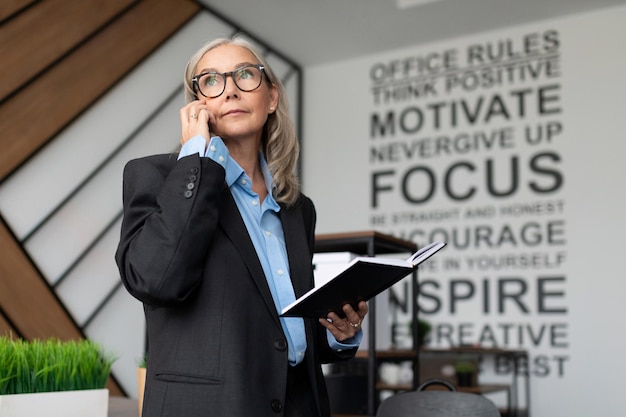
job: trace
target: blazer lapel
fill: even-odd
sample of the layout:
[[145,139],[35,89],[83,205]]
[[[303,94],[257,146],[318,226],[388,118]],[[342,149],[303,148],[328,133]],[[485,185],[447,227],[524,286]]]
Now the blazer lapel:
[[291,282],[292,281],[296,298],[302,295],[312,287],[313,283],[311,279],[312,275],[311,256],[309,251],[302,213],[298,208],[287,209],[282,205],[280,215],[283,228],[289,261]]
[[[222,205],[220,209],[220,223],[225,233],[240,253],[266,304],[278,322],[278,315],[271,292],[257,254],[235,202],[229,189],[225,185],[222,198]],[[281,205],[280,216],[284,233],[290,270],[290,275],[296,297],[301,296],[313,286],[311,256],[309,252],[307,239],[301,209],[288,209]]]
[[244,262],[259,290],[267,306],[275,318],[278,323],[278,316],[272,295],[265,275],[254,246],[230,191],[225,184],[222,199],[222,204],[220,208],[220,223],[225,233],[239,252]]

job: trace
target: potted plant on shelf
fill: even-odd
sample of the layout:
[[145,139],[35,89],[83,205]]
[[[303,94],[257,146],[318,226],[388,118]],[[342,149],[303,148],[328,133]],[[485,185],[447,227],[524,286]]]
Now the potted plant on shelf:
[[418,347],[422,347],[426,342],[428,336],[432,328],[432,327],[431,323],[423,319],[418,319]]
[[469,360],[460,360],[455,363],[455,370],[457,382],[457,386],[462,387],[467,387],[475,385],[476,381],[476,374],[477,368],[475,363]]
[[83,417],[87,415],[94,417],[106,417],[108,412],[108,391],[105,387],[115,358],[105,353],[100,345],[89,340],[60,341],[56,339],[26,341],[21,339],[13,339],[6,337],[0,337],[0,416],[5,417],[28,417],[42,415],[49,417]]

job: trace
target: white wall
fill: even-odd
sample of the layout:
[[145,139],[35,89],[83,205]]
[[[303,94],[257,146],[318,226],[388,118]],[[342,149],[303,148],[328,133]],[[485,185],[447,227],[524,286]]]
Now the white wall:
[[[422,315],[436,326],[430,345],[440,347],[463,343],[528,350],[531,356],[531,416],[538,417],[593,415],[622,416],[621,376],[615,369],[626,343],[620,319],[626,315],[626,288],[621,267],[626,201],[623,189],[623,99],[626,95],[624,47],[626,6],[437,43],[396,50],[352,60],[305,68],[303,169],[304,191],[315,201],[318,211],[318,233],[375,229],[424,244],[431,240],[447,240],[450,246],[420,273]],[[374,76],[387,69],[386,85],[411,79],[414,85],[429,85],[417,96],[376,101]],[[496,84],[447,88],[445,84],[456,76],[498,73],[504,67]],[[395,133],[371,132],[374,114],[383,119],[392,113],[396,119]],[[436,152],[437,139],[445,135],[452,144],[461,134],[475,138],[474,142],[458,140],[459,147]],[[487,48],[501,46],[507,51],[501,60],[487,58]],[[370,160],[372,149],[393,151],[380,160]],[[467,245],[452,235],[467,232],[474,236]],[[426,172],[435,176],[434,194],[428,199],[426,191],[432,184]],[[415,64],[434,57],[429,68],[419,70]],[[511,169],[518,160],[516,187]],[[402,63],[410,63],[407,75],[402,72]],[[371,192],[375,175],[379,192]],[[519,213],[522,207],[542,210]],[[502,258],[517,263],[501,265]],[[443,183],[449,174],[449,192]],[[475,188],[470,198],[462,195]],[[450,338],[440,335],[451,329]],[[488,165],[495,167],[490,178]],[[485,60],[478,66],[478,55]]]

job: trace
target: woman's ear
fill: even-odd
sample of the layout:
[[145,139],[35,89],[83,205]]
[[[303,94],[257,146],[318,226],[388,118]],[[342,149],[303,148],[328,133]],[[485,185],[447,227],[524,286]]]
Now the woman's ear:
[[270,89],[270,100],[268,108],[268,113],[271,114],[275,112],[278,106],[278,98],[279,100],[278,94],[279,96],[278,90],[274,84],[273,83]]

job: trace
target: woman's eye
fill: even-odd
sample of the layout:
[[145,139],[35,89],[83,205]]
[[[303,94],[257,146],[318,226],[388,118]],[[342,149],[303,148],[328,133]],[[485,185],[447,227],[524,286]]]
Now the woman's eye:
[[240,79],[244,79],[252,77],[253,75],[250,69],[246,68],[241,68],[243,69],[239,69],[237,73],[237,77]]
[[212,75],[210,74],[205,76],[203,84],[207,86],[213,86],[217,84],[218,82],[218,78],[216,75]]

